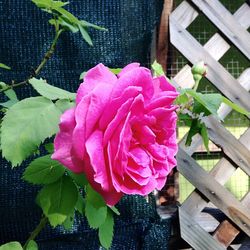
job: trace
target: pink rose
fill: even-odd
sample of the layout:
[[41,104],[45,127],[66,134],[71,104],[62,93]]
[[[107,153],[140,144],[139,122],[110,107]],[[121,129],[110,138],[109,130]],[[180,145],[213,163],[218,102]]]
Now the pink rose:
[[173,86],[162,76],[153,78],[149,69],[142,67],[137,63],[133,63],[126,66],[117,76],[101,63],[88,71],[84,78],[84,82],[80,86],[77,92],[76,107],[68,110],[61,116],[60,129],[54,141],[55,151],[52,158],[60,162],[74,172],[84,172],[88,180],[94,189],[102,195],[108,205],[112,206],[118,202],[123,194],[134,194],[147,195],[155,189],[161,190],[165,183],[167,175],[176,164],[175,156],[177,152],[176,131],[176,124],[177,116],[175,112],[176,107],[172,104],[178,94]]

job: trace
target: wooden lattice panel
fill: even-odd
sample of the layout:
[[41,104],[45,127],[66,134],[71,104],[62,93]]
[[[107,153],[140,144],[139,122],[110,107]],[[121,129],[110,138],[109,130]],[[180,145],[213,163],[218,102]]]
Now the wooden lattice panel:
[[[185,136],[179,144],[179,152],[177,157],[178,163],[178,170],[182,174],[197,188],[185,201],[179,209],[180,226],[182,238],[190,244],[194,249],[207,250],[213,250],[226,249],[241,230],[250,236],[250,194],[249,190],[240,202],[223,186],[226,182],[233,174],[238,167],[242,169],[250,177],[250,128],[248,128],[242,136],[238,140],[224,128],[222,124],[210,116],[204,120],[208,128],[209,136],[210,140],[222,149],[225,155],[214,167],[209,173],[203,170],[199,165],[191,156],[202,143],[202,140],[199,135],[195,136],[190,147],[185,147]],[[250,25],[250,6],[244,3],[233,15],[217,0],[193,0],[188,2],[184,1],[180,4],[170,16],[170,42],[193,64],[201,60],[207,64],[208,72],[206,76],[210,82],[228,98],[232,101],[244,107],[250,112],[250,68],[245,70],[237,80],[217,61],[229,50],[230,46],[218,33],[214,34],[203,47],[186,29],[195,19],[199,14],[196,9],[191,5],[196,5],[227,38],[233,44],[250,60],[250,35],[247,30]],[[208,234],[194,219],[207,205],[210,201],[227,216],[229,220],[223,221],[218,227],[213,235]],[[186,87],[192,87],[194,84],[192,77],[190,65],[186,65],[174,78],[174,82],[177,86]],[[219,112],[220,117],[224,118],[230,113],[231,109],[225,105],[221,105]]]

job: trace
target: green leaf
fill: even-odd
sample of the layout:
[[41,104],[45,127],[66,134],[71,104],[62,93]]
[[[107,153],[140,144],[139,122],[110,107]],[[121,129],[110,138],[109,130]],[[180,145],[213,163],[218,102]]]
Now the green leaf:
[[65,99],[59,99],[61,100],[57,100],[55,104],[61,111],[62,113],[68,109],[69,109],[75,106],[75,102],[70,101]]
[[187,104],[189,100],[188,95],[186,93],[182,93],[184,94],[180,94],[177,98],[176,97],[175,104],[179,105],[182,104]]
[[91,46],[93,46],[93,43],[91,38],[88,33],[84,27],[81,27],[83,26],[79,24],[78,26],[81,34],[84,40]]
[[98,236],[99,236],[99,240],[102,246],[108,249],[111,247],[113,237],[114,223],[113,214],[109,211],[108,210],[107,216],[104,223],[99,227]]
[[208,148],[209,142],[209,138],[207,129],[204,123],[202,123],[197,119],[193,119],[191,125],[190,129],[187,136],[186,143],[187,146],[190,146],[192,142],[192,137],[196,135],[196,134],[200,134],[203,140],[204,145],[207,151],[209,152],[209,146]]
[[204,106],[213,114],[217,116],[217,112],[222,102],[222,96],[220,94],[216,94],[217,93],[213,94],[199,94],[199,97],[202,98],[202,99],[205,104]]
[[41,8],[52,9],[62,7],[68,4],[69,2],[54,1],[52,0],[32,0],[33,3],[37,5],[37,7]]
[[13,166],[20,164],[25,159],[32,154],[45,139],[52,136],[58,131],[58,127],[59,119],[61,114],[60,110],[56,107],[54,103],[47,99],[43,97],[30,97],[32,98],[27,98],[17,103],[10,108],[6,113],[3,119],[1,130],[1,135],[2,154],[5,158],[11,162]]
[[4,93],[10,100],[14,100],[18,101],[17,95],[16,94],[14,90],[12,89],[8,89],[10,90],[6,90]]
[[0,250],[23,250],[23,249],[20,243],[15,241],[16,242],[10,242],[0,246]]
[[94,24],[88,22],[84,20],[81,20],[80,23],[85,27],[89,28],[93,28],[97,30],[103,31],[107,31],[109,30],[105,28]]
[[87,72],[85,71],[81,73],[79,79],[79,80],[83,80]]
[[181,126],[186,125],[184,126],[190,127],[193,119],[189,114],[185,114],[179,113],[181,114],[178,114],[177,126]]
[[[19,101],[14,90],[13,89],[9,89],[3,92],[9,99],[9,100],[3,103],[0,103],[0,105],[4,107],[9,108]],[[8,85],[3,82],[0,82],[1,89],[4,89],[8,87]]]
[[48,153],[52,154],[54,151],[54,144],[52,143],[48,143],[44,145],[45,148]]
[[217,112],[218,108],[219,108],[222,101],[222,95],[216,93],[214,94],[204,94],[198,93],[191,89],[186,89],[185,92],[190,95],[201,105],[206,109],[203,109],[198,105],[197,104],[193,111],[193,112],[197,113],[201,113],[203,110],[206,115],[212,114],[218,117]]
[[0,63],[0,68],[6,69],[8,70],[12,69],[10,67],[2,63]]
[[[60,25],[68,30],[69,30],[74,33],[78,32],[79,30],[78,26],[74,23],[73,24],[68,20],[62,17],[59,17],[58,20],[58,22]],[[55,25],[54,23],[53,25]]]
[[120,213],[116,207],[114,206],[110,207],[109,207],[115,214],[120,215]]
[[200,134],[202,137],[204,145],[208,153],[209,153],[209,138],[207,129],[204,123],[201,123],[201,127]]
[[63,223],[66,219],[72,212],[76,204],[78,197],[78,192],[77,188],[69,176],[62,176],[57,182],[44,186],[38,194],[37,198],[37,202],[42,209],[44,214],[48,217],[50,224],[54,227]]
[[107,207],[105,206],[106,207],[95,208],[91,203],[87,202],[86,201],[85,214],[86,216],[90,227],[92,228],[96,228],[100,227],[103,222],[104,224],[105,219],[107,215]]
[[38,246],[36,242],[34,240],[30,240],[25,250],[38,250]]
[[12,100],[8,100],[8,101],[1,103],[0,104],[2,106],[6,108],[10,108],[11,107],[19,101]]
[[154,61],[154,62],[151,67],[152,67],[152,69],[155,77],[156,76],[160,76],[164,75],[165,76],[164,70],[163,69],[161,65],[162,64],[160,64],[156,61]]
[[222,97],[222,102],[229,106],[230,107],[234,110],[242,114],[249,116],[250,114],[250,112],[249,112],[245,109],[238,105],[232,102],[228,99],[224,97]]
[[75,206],[76,211],[77,211],[82,215],[86,214],[85,213],[85,199],[83,198],[81,193],[78,193],[78,198],[77,202]]
[[76,95],[75,94],[59,88],[48,84],[46,81],[47,80],[33,78],[29,80],[29,82],[38,93],[43,96],[51,100],[64,99],[74,100]]
[[79,22],[79,20],[72,14],[68,11],[60,7],[54,6],[53,5],[53,10],[57,11],[59,13],[66,19],[72,23],[78,24]]
[[23,179],[33,184],[49,184],[54,182],[58,180],[64,174],[65,170],[65,169],[60,163],[56,161],[51,159],[51,155],[47,155],[36,159],[32,161],[26,169],[23,175]]
[[70,176],[75,182],[79,187],[85,187],[88,183],[88,182],[84,174],[82,173],[73,173],[73,172],[68,170],[67,172],[68,172]]
[[112,73],[116,74],[116,75],[120,73],[122,69],[120,68],[109,68],[109,69]]
[[198,133],[200,132],[200,128],[198,119],[193,119],[195,120],[192,120],[191,126],[188,132],[187,138],[186,141],[185,145],[186,144],[188,146],[190,146],[192,142],[192,137]]
[[72,212],[68,215],[66,219],[63,223],[64,224],[62,224],[65,230],[71,230],[74,223],[74,214],[75,216],[74,211],[73,209]]
[[101,195],[92,188],[90,184],[88,184],[86,188],[86,198],[87,202],[91,203],[95,208],[97,208],[101,207],[106,206],[106,204],[104,200]]
[[107,207],[102,197],[96,192],[92,189],[90,185],[88,185],[86,189],[86,201],[85,214],[89,224],[91,228],[97,228],[101,226],[104,222],[107,216]]

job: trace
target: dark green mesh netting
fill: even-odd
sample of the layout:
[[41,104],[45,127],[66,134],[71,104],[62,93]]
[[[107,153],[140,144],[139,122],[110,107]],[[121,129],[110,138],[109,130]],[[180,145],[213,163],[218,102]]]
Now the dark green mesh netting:
[[[102,32],[93,30],[90,32],[94,43],[94,47],[90,47],[81,39],[80,34],[63,33],[52,60],[48,63],[40,75],[47,79],[49,83],[75,92],[79,84],[79,74],[100,62],[110,67],[122,67],[131,62],[136,61],[148,66],[149,60],[150,44],[153,30],[160,17],[162,5],[162,0],[71,0],[68,9],[80,18],[108,28],[108,32]],[[39,63],[50,44],[53,37],[53,30],[47,22],[49,17],[46,13],[39,10],[28,0],[0,0],[0,61],[12,67],[11,71],[1,71],[0,80],[8,83],[13,79],[17,81],[25,79]],[[23,182],[21,178],[25,165],[12,170],[10,166],[5,160],[1,159],[0,165],[1,169],[0,176],[0,244],[14,240],[24,242],[29,234],[39,222],[41,215],[41,211],[34,201],[38,188]],[[111,249],[151,249],[167,249],[167,244],[170,233],[170,220],[160,220],[157,214],[153,202],[147,203],[143,197],[135,196],[123,197],[123,200],[117,205],[122,215],[115,218],[115,235]],[[84,219],[77,217],[71,231],[66,232],[60,227],[53,229],[48,226],[39,236],[37,240],[40,250],[54,250],[61,249],[66,250],[101,249],[99,245],[96,231],[90,229]],[[30,87],[26,86],[18,89],[17,94],[20,99],[35,94]],[[2,102],[4,97],[0,96]]]

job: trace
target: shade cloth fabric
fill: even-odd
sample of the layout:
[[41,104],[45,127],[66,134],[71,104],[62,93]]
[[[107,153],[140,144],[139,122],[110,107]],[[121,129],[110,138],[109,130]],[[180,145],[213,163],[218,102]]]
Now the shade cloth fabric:
[[[77,17],[107,28],[107,32],[91,30],[90,34],[93,39],[94,46],[90,47],[82,40],[80,34],[64,33],[60,39],[55,54],[42,71],[40,76],[46,78],[49,83],[74,92],[79,87],[79,74],[101,62],[110,67],[122,67],[131,62],[136,61],[148,67],[152,35],[153,31],[160,18],[162,4],[161,0],[79,0],[71,0],[68,7]],[[38,9],[30,0],[0,0],[0,62],[8,65],[13,69],[9,71],[1,71],[0,80],[8,83],[12,80],[18,81],[26,79],[37,66],[48,49],[53,38],[54,32],[52,27],[48,23],[49,15]],[[21,180],[21,177],[27,162],[14,169],[3,159],[0,159],[0,244],[14,240],[24,242],[40,220],[41,210],[35,203],[35,198],[39,188],[28,184]],[[123,200],[117,205],[122,215],[115,218],[115,234],[112,246],[112,250],[119,249],[129,250],[140,249],[167,249],[167,244],[170,233],[170,221],[160,219],[156,212],[154,202],[147,202],[143,197],[135,196],[123,197]],[[60,227],[53,229],[48,225],[38,237],[37,241],[41,250],[79,250],[90,250],[101,249],[98,242],[97,232],[89,228],[86,221],[81,217],[77,217],[73,227],[69,232]],[[29,85],[17,89],[17,94],[20,99],[36,94]],[[5,97],[1,94],[0,99],[4,102]]]

